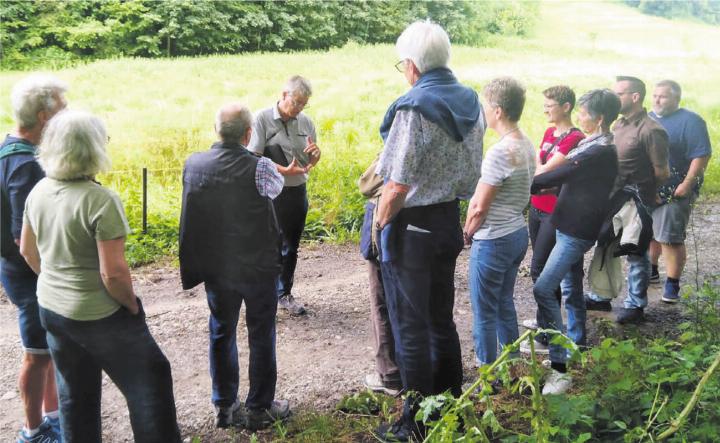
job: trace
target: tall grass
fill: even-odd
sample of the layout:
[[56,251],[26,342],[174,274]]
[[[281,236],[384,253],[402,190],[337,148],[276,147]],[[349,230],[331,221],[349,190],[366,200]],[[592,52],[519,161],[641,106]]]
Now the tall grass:
[[[392,68],[398,57],[391,45],[367,46],[351,45],[330,51],[287,54],[270,53],[156,60],[136,59],[107,60],[55,72],[72,86],[68,96],[72,107],[87,109],[103,117],[113,138],[109,147],[115,172],[99,178],[122,195],[133,229],[140,230],[140,168],[150,168],[149,207],[154,234],[163,239],[159,246],[138,236],[133,241],[144,262],[173,244],[180,202],[180,169],[190,153],[208,148],[213,139],[213,114],[222,103],[241,99],[255,111],[273,104],[279,97],[283,82],[296,72],[311,78],[315,92],[306,113],[315,121],[323,157],[308,182],[311,203],[307,236],[341,241],[357,237],[363,203],[354,182],[382,146],[377,130],[387,105],[409,88],[402,75]],[[529,38],[497,38],[486,48],[454,47],[451,66],[462,81],[480,90],[489,79],[502,75],[514,75],[528,87],[528,98],[521,125],[532,140],[539,140],[546,125],[542,110],[542,89],[560,82],[574,87],[579,94],[591,88],[612,86],[614,75],[636,75],[647,81],[651,95],[653,82],[666,78],[678,79],[684,89],[683,105],[700,113],[707,120],[715,146],[720,138],[720,91],[716,88],[720,72],[720,53],[711,42],[720,41],[720,27],[647,16],[619,4],[587,2],[548,2],[541,5],[537,28]],[[711,162],[704,190],[708,193],[720,193],[720,168],[716,157]],[[0,74],[0,97],[8,97],[11,86],[26,73],[4,72]],[[0,110],[0,127],[9,131],[12,125],[8,100],[3,98]],[[489,133],[485,143],[492,143],[497,137]]]

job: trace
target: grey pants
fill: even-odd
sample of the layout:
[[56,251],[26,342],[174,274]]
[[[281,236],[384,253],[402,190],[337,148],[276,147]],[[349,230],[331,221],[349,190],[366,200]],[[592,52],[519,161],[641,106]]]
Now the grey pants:
[[370,292],[371,326],[374,342],[374,346],[376,365],[376,370],[385,384],[393,388],[402,386],[398,367],[395,362],[395,352],[394,339],[389,319],[382,279],[381,270],[379,262],[374,259],[369,259],[368,265]]

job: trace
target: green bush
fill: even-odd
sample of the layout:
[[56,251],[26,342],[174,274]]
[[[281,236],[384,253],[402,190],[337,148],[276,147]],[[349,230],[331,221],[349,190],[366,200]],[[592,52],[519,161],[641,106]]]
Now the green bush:
[[423,1],[351,1],[329,0],[246,1],[234,0],[217,1],[199,0],[66,0],[48,1],[6,0],[0,4],[0,20],[3,24],[0,34],[0,67],[16,69],[23,67],[64,66],[78,61],[129,56],[149,57],[168,56],[188,56],[255,51],[289,51],[340,47],[351,41],[362,43],[393,43],[405,26],[412,21],[428,18],[445,26],[454,42],[478,46],[492,34],[524,35],[531,25],[537,6],[527,3],[490,1],[484,2],[443,0]]

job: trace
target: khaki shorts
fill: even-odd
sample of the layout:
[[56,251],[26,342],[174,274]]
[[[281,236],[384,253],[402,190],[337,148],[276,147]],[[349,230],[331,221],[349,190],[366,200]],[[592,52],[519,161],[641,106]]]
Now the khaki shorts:
[[686,231],[693,205],[694,205],[697,195],[694,192],[690,197],[677,199],[672,200],[666,204],[657,207],[652,213],[653,223],[653,235],[655,240],[660,243],[671,244],[680,244],[684,243],[686,236]]

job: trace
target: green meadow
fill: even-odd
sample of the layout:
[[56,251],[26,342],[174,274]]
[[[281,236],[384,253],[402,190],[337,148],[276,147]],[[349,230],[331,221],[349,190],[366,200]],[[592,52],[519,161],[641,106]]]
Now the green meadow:
[[[355,239],[361,222],[363,200],[356,189],[356,179],[382,147],[377,129],[387,106],[409,88],[402,75],[393,68],[398,58],[392,45],[366,46],[351,44],[327,52],[271,53],[167,59],[121,59],[100,61],[54,72],[71,85],[68,97],[71,107],[89,110],[102,118],[108,126],[113,170],[99,180],[120,193],[135,233],[128,244],[132,263],[139,264],[174,251],[180,201],[182,164],[190,153],[207,149],[214,139],[213,124],[215,110],[226,101],[241,100],[257,111],[274,103],[279,97],[285,79],[296,73],[310,78],[315,89],[306,112],[316,123],[322,160],[312,172],[309,187],[311,204],[306,237],[339,241]],[[542,109],[542,89],[555,84],[569,84],[580,94],[588,89],[612,86],[615,75],[634,75],[646,80],[651,96],[653,83],[667,77],[679,81],[684,90],[682,105],[701,114],[708,124],[715,147],[720,139],[720,52],[715,45],[720,41],[720,27],[642,15],[636,10],[615,3],[585,2],[542,2],[534,29],[528,38],[510,37],[495,38],[484,47],[454,47],[450,64],[461,81],[479,90],[493,77],[508,75],[518,78],[527,86],[527,103],[520,125],[531,139],[539,141],[546,124]],[[0,72],[0,128],[7,131],[12,127],[8,96],[12,86],[25,72]],[[148,208],[150,228],[147,236],[140,235],[141,168],[149,168]],[[711,162],[704,189],[706,195],[720,192],[720,166],[716,155]],[[485,140],[487,146],[498,138],[490,132]]]

